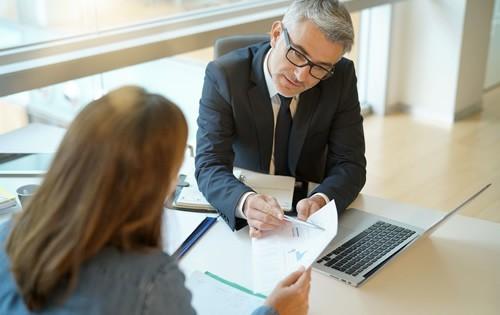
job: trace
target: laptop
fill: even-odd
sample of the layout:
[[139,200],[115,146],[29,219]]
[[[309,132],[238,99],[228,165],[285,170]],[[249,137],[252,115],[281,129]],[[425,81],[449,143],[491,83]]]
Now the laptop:
[[420,228],[353,208],[347,209],[341,216],[338,229],[338,234],[322,253],[313,265],[313,269],[356,287],[362,284],[387,263],[418,240],[429,236],[440,226],[464,206],[488,188],[492,184],[488,184],[450,212],[445,215],[429,228],[425,230]]

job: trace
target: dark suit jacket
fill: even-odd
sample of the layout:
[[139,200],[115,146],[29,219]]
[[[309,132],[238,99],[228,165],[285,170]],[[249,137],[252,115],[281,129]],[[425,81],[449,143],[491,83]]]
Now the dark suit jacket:
[[[234,166],[268,174],[272,150],[273,136],[273,116],[272,107],[263,72],[263,61],[270,46],[268,42],[236,50],[209,63],[206,70],[204,85],[199,110],[196,155],[195,161],[197,182],[201,191],[209,202],[215,207],[233,230],[243,227],[246,221],[234,217],[238,202],[244,193],[252,190],[234,177],[232,171]],[[292,175],[297,179],[321,183],[312,193],[320,192],[335,200],[338,210],[342,211],[353,201],[364,185],[366,177],[365,145],[356,84],[356,77],[352,61],[343,58],[336,65],[334,75],[301,94],[294,118],[290,136],[289,153],[289,164]]]

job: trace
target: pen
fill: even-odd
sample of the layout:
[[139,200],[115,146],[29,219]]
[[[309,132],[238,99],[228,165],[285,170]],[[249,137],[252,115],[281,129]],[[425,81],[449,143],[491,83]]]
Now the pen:
[[206,217],[188,237],[181,245],[172,255],[177,261],[186,254],[186,253],[203,234],[217,221],[217,217]]
[[326,230],[322,227],[313,223],[306,221],[300,220],[296,218],[286,215],[284,215],[284,219],[289,222],[299,225],[306,226],[310,228],[314,228],[319,229],[324,231]]

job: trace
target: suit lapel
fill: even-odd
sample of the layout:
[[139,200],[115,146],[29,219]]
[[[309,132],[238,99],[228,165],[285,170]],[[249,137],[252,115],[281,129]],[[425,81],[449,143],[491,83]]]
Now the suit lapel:
[[273,132],[274,124],[272,106],[263,71],[263,62],[266,54],[269,49],[270,45],[263,45],[257,52],[252,61],[252,67],[251,80],[253,84],[248,91],[248,97],[251,105],[253,116],[252,118],[255,122],[260,158],[260,167],[263,172],[268,172],[269,168],[272,150]]
[[318,101],[320,93],[318,85],[300,94],[299,102],[297,106],[297,110],[294,116],[290,138],[288,160],[291,173],[292,176],[296,176],[296,168],[305,139],[308,132],[311,119],[314,112],[318,105]]

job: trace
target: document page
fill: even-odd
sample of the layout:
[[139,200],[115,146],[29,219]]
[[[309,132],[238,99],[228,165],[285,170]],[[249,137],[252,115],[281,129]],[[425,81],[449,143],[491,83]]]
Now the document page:
[[198,315],[211,315],[215,314],[220,315],[249,314],[264,303],[264,298],[258,297],[254,295],[244,292],[237,288],[221,282],[198,271],[196,271],[187,278],[186,285],[192,293],[192,304]]
[[278,282],[301,266],[308,268],[316,259],[337,234],[338,220],[335,202],[333,200],[326,205],[310,217],[308,221],[320,226],[325,229],[323,230],[288,223],[281,228],[277,230],[270,232],[259,239],[252,239],[252,260],[254,287],[254,291],[263,294],[269,294]]

